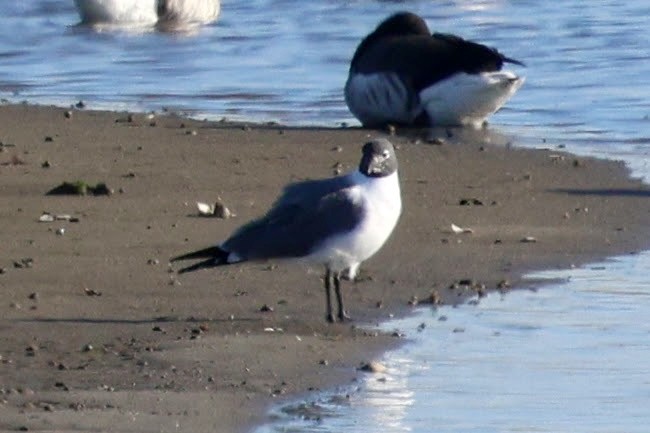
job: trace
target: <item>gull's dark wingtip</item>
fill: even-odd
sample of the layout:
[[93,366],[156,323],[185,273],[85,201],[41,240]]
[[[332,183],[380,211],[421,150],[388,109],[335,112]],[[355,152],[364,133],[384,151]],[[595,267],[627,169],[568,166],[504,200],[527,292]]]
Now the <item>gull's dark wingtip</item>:
[[229,254],[218,246],[213,246],[215,247],[211,247],[177,256],[170,259],[170,262],[203,258],[213,258],[217,260],[221,259],[225,260]]
[[177,271],[178,274],[182,274],[200,269],[215,267],[221,265],[228,264],[227,260],[229,253],[217,246],[215,246],[177,256],[170,259],[170,262],[185,260],[200,259],[207,259],[195,264],[183,268]]
[[205,269],[214,267],[218,266],[223,263],[213,259],[208,259],[210,260],[205,260],[195,264],[182,268],[177,271],[177,274],[183,274],[189,272],[195,271],[201,269]]

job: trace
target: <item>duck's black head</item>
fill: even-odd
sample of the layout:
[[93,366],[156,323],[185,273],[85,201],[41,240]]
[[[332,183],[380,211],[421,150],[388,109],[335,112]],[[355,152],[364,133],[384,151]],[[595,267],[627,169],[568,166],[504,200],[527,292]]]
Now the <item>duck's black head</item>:
[[353,69],[358,58],[370,47],[378,41],[388,37],[411,36],[423,35],[430,36],[431,34],[425,21],[419,16],[410,12],[399,12],[390,16],[380,23],[375,30],[363,39],[357,48],[351,62],[351,66]]
[[388,36],[421,35],[431,36],[429,28],[423,18],[413,13],[404,11],[396,13],[387,18],[379,24],[373,33],[373,35],[377,38]]

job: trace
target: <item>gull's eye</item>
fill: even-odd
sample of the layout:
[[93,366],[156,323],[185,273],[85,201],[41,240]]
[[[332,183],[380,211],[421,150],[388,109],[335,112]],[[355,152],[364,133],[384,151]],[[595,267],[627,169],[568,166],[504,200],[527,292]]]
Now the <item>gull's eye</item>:
[[388,158],[390,156],[390,152],[388,150],[384,150],[382,154],[384,158]]

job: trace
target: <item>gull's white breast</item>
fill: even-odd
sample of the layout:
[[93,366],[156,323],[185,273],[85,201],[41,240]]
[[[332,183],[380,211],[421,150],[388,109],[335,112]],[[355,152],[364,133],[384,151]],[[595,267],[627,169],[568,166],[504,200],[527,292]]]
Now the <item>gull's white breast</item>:
[[334,236],[325,242],[306,259],[327,265],[332,271],[337,272],[350,268],[350,277],[354,277],[359,264],[374,255],[383,245],[389,237],[396,225],[401,212],[401,200],[398,173],[396,172],[388,176],[372,178],[365,176],[359,172],[351,174],[356,184],[347,190],[350,198],[364,207],[364,217],[358,227],[349,232]]

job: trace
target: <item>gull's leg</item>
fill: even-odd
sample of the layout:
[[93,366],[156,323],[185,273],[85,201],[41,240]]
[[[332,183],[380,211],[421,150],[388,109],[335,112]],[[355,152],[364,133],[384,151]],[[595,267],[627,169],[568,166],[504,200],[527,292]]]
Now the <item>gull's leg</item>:
[[338,317],[341,322],[345,321],[346,319],[350,319],[350,317],[344,308],[340,287],[341,282],[340,281],[340,272],[334,273],[334,279],[335,293],[337,298],[338,308]]
[[324,284],[326,299],[326,320],[331,323],[335,322],[332,310],[331,297],[331,288],[333,276],[329,268],[327,268],[324,278]]

